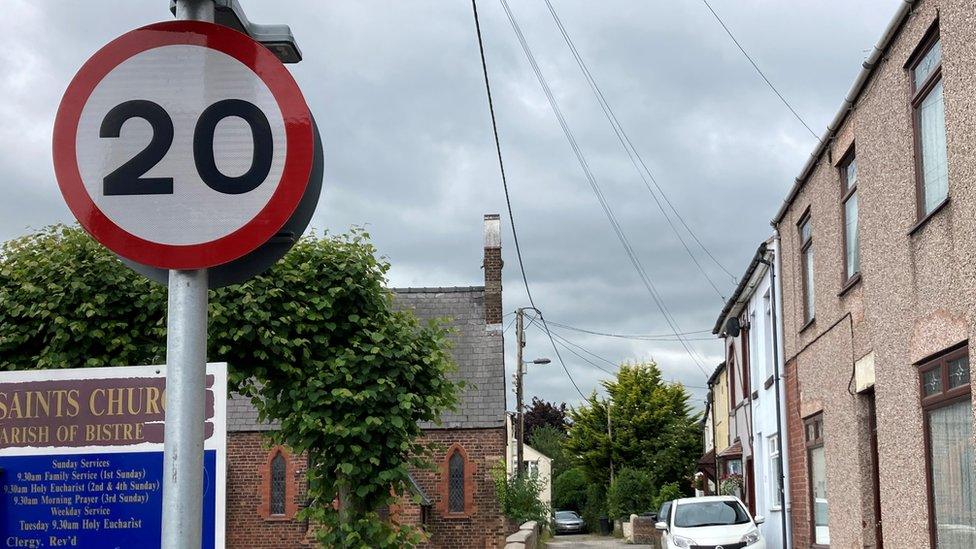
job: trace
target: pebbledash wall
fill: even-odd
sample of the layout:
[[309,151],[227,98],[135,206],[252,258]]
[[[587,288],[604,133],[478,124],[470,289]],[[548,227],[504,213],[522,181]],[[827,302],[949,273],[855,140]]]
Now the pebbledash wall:
[[[452,354],[459,368],[451,376],[468,384],[460,399],[459,410],[443,414],[441,424],[423,424],[424,439],[436,443],[434,470],[412,470],[416,494],[423,500],[421,506],[406,500],[388,511],[392,520],[421,526],[427,534],[429,548],[501,548],[511,527],[500,512],[491,475],[492,468],[505,459],[505,398],[501,287],[502,266],[498,215],[485,215],[484,286],[395,289],[395,305],[414,310],[420,319],[449,319],[454,330]],[[248,400],[233,394],[228,404],[228,462],[227,517],[228,547],[253,549],[314,547],[308,524],[294,519],[304,502],[306,487],[304,457],[291,455],[285,447],[270,447],[263,433],[276,427],[258,421],[256,411]],[[285,467],[285,502],[283,514],[271,510],[272,462],[280,453]],[[463,509],[452,509],[448,504],[451,458],[456,454],[463,460]]]
[[[815,547],[816,537],[834,547],[938,547],[974,547],[976,484],[973,473],[973,416],[969,386],[968,343],[976,327],[976,77],[976,13],[970,0],[908,0],[892,23],[893,35],[879,42],[880,58],[837,129],[829,133],[824,149],[815,153],[812,169],[801,176],[774,222],[781,240],[780,270],[783,290],[783,325],[793,547]],[[917,178],[922,171],[911,66],[935,39],[941,44],[941,67],[932,63],[929,83],[942,76],[948,200],[928,215],[917,213]],[[857,227],[860,273],[850,278],[845,271],[844,170],[850,158],[856,159]],[[803,244],[799,223],[808,218],[812,226],[813,320],[806,319]],[[920,378],[931,365],[964,375],[958,379],[947,374],[923,388]],[[946,414],[945,402],[965,406],[964,413]],[[939,131],[936,112],[924,131]],[[872,442],[872,416],[876,417],[876,454]],[[928,434],[937,428],[939,435],[933,443]]]

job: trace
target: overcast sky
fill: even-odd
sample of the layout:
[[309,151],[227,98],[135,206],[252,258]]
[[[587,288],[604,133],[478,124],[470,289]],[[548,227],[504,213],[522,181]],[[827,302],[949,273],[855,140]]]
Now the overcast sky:
[[[317,230],[344,231],[354,224],[367,227],[380,251],[392,262],[392,286],[481,285],[482,214],[503,213],[504,311],[528,304],[518,269],[496,160],[470,2],[466,0],[398,1],[240,0],[253,22],[290,24],[304,54],[302,63],[290,66],[321,128],[326,152],[324,191],[312,224]],[[763,83],[701,1],[555,0],[555,8],[630,138],[679,212],[721,264],[739,277],[760,242],[771,234],[769,222],[816,142]],[[666,334],[670,330],[615,237],[561,130],[498,2],[480,0],[479,9],[514,214],[532,293],[549,320],[597,331],[631,334]],[[5,0],[4,48],[0,49],[0,239],[8,239],[52,223],[73,221],[54,181],[50,147],[53,118],[62,94],[75,71],[103,44],[135,27],[170,18],[167,0],[116,1]],[[513,11],[622,228],[682,331],[710,330],[723,304],[673,235],[613,133],[542,0],[511,0]],[[895,0],[712,0],[711,4],[774,83],[819,135],[826,126],[899,2]],[[558,334],[613,362],[656,359],[668,378],[687,383],[696,402],[703,400],[705,376],[679,344],[591,336],[559,329]],[[555,360],[550,366],[531,366],[525,394],[573,404],[581,399]],[[567,368],[587,395],[607,375],[562,349]],[[691,343],[709,371],[721,360],[721,345],[709,337]],[[735,283],[695,246],[696,256],[726,297]],[[555,355],[544,336],[534,327],[528,329],[527,358]],[[508,378],[514,368],[512,330],[506,332]]]

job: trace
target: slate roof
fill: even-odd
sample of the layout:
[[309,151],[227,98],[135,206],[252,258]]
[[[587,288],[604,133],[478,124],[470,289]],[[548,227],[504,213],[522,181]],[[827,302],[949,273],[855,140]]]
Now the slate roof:
[[[451,337],[453,345],[452,353],[458,368],[450,377],[466,381],[468,387],[461,393],[458,411],[443,414],[441,425],[426,423],[421,426],[426,429],[449,428],[476,428],[503,427],[506,405],[503,338],[501,330],[496,326],[486,326],[484,305],[485,295],[484,287],[394,288],[396,305],[412,309],[420,319],[447,318],[456,332]],[[247,398],[232,393],[227,406],[227,428],[229,432],[274,430],[276,425],[258,422],[256,410]]]

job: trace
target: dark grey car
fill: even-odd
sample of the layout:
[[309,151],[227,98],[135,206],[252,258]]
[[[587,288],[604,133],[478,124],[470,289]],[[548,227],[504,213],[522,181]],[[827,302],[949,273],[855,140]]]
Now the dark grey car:
[[573,511],[556,511],[554,519],[554,526],[555,534],[572,533],[583,533],[585,530],[585,523],[577,513]]

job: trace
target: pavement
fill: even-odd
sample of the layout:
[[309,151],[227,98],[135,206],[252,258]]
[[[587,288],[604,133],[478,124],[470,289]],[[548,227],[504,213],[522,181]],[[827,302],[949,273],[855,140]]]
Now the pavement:
[[654,547],[651,545],[642,545],[628,544],[624,539],[590,534],[583,534],[579,535],[562,535],[556,536],[546,542],[546,546],[552,548],[579,548],[602,549],[616,548],[641,549],[639,548],[650,549]]

